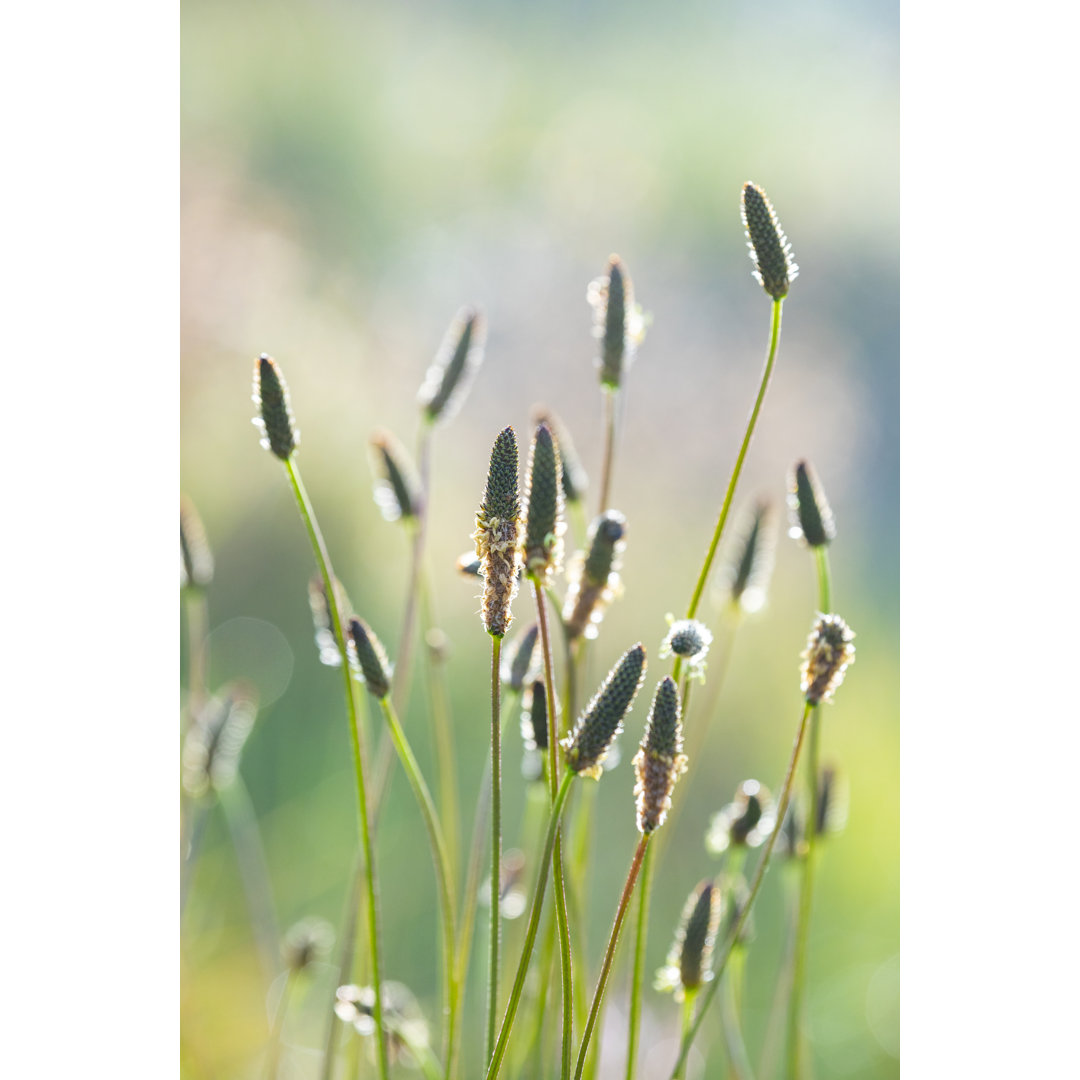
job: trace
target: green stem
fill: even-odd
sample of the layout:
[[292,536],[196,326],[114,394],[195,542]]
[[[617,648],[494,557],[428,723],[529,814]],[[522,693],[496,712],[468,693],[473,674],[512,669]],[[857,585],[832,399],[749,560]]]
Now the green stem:
[[275,1080],[278,1072],[283,1026],[296,975],[295,970],[290,969],[287,974],[281,997],[276,1006],[269,1037],[266,1076],[267,1080]]
[[359,833],[366,869],[368,941],[372,967],[372,981],[374,997],[373,1014],[376,1031],[378,1072],[381,1080],[389,1080],[389,1061],[386,1034],[383,1022],[382,976],[379,943],[376,875],[372,848],[365,780],[365,772],[359,737],[356,691],[350,668],[342,618],[339,608],[334,575],[324,541],[295,461],[291,457],[284,464],[324,582],[335,639],[340,655],[356,781]]
[[[562,829],[556,833],[554,852],[554,883],[555,903],[560,949],[563,1000],[562,1069],[561,1075],[564,1080],[568,1077],[572,1050],[573,1015],[573,983],[571,950],[562,849]],[[559,743],[555,705],[552,654],[546,609],[542,587],[535,575],[530,575],[538,614],[542,651],[548,719],[548,781],[551,800],[554,807],[558,789],[558,757]]]
[[672,1080],[685,1062],[694,1038],[700,1028],[724,971],[727,962],[749,916],[766,871],[789,804],[798,761],[805,738],[812,706],[806,702],[803,710],[786,775],[782,785],[776,815],[777,827],[772,829],[756,868],[746,901],[737,920],[725,940],[725,944],[715,968],[714,978],[705,991],[700,1008],[688,1034],[682,1041],[678,1058],[672,1074]]
[[731,1068],[733,1080],[754,1080],[752,1067],[742,1033],[740,1018],[740,991],[744,961],[744,950],[740,947],[734,951],[730,962],[729,969],[724,976],[725,988],[721,1003],[722,1020]]
[[492,784],[491,807],[491,853],[489,963],[487,1015],[486,1061],[490,1062],[494,1052],[498,989],[500,912],[499,908],[501,865],[501,748],[500,707],[500,669],[501,637],[492,636],[491,687],[491,780]]
[[437,885],[442,926],[442,962],[444,977],[444,1034],[443,1057],[448,1066],[453,1059],[458,997],[454,945],[454,908],[450,885],[450,870],[444,841],[433,801],[414,754],[405,736],[389,696],[384,696],[380,702],[394,746],[420,808],[429,840]]
[[700,602],[717,548],[729,513],[736,488],[769,383],[775,360],[780,335],[782,299],[773,301],[769,350],[762,375],[757,396],[751,412],[740,449],[731,476],[711,543],[687,612],[687,618],[693,618]]
[[338,971],[333,990],[325,1040],[323,1061],[320,1072],[320,1080],[331,1080],[337,1046],[336,1042],[337,1026],[339,1022],[335,1009],[337,987],[347,984],[351,981],[351,975],[358,917],[364,882],[364,864],[359,850],[354,863],[350,887],[347,892],[341,921],[342,925]]
[[649,912],[653,857],[651,846],[645,856],[641,873],[642,880],[639,899],[633,965],[629,1020],[626,1069],[626,1080],[634,1080],[642,1003],[642,992],[644,977],[645,955]]
[[602,392],[603,421],[605,432],[605,437],[599,494],[598,516],[608,510],[615,452],[615,442],[617,389],[603,385]]
[[[694,989],[684,990],[684,996],[681,1009],[681,1037],[685,1039],[690,1029],[693,1011],[693,1005],[698,990]],[[684,1068],[677,1068],[673,1080],[681,1080],[684,1076]]]
[[486,1080],[495,1080],[499,1073],[523,988],[535,940],[560,820],[571,785],[576,774],[568,770],[561,781],[550,814],[544,849],[540,863],[541,869],[533,893],[525,942],[500,1030],[486,1075]]
[[645,853],[649,845],[650,834],[643,834],[639,840],[618,905],[612,930],[604,957],[578,1054],[573,1080],[581,1080],[590,1042],[614,957],[622,927],[629,905]]

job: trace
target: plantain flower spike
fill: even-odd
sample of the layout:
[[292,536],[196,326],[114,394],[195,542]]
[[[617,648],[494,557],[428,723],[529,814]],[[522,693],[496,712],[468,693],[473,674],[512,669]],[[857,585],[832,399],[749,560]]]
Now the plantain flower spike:
[[536,647],[539,631],[538,623],[534,621],[515,638],[502,662],[501,678],[512,692],[520,693],[536,665]]
[[491,636],[503,638],[512,622],[511,605],[518,589],[520,505],[518,491],[518,448],[513,427],[507,427],[499,434],[492,449],[485,495],[476,519],[476,529],[472,537],[482,565],[483,587],[482,617],[485,628]]
[[183,784],[186,791],[197,799],[211,791],[222,791],[235,780],[243,747],[253,727],[257,712],[257,698],[253,688],[242,682],[233,682],[222,688],[202,709],[186,735],[182,752]]
[[393,434],[380,428],[371,438],[372,459],[377,478],[373,499],[387,521],[411,521],[416,519],[422,508],[422,492],[420,482],[404,448]]
[[364,620],[352,615],[348,624],[348,634],[353,646],[357,666],[369,691],[375,698],[380,700],[386,697],[390,691],[391,666],[381,642]]
[[594,334],[601,342],[600,355],[597,359],[601,384],[605,387],[616,391],[621,384],[623,375],[630,366],[638,346],[643,339],[645,322],[640,307],[634,303],[631,279],[621,259],[613,254],[609,260],[606,275],[594,280],[588,287],[587,299],[594,312]]
[[706,837],[706,849],[715,854],[721,854],[730,847],[745,847],[756,848],[770,835],[775,825],[775,813],[769,791],[756,780],[750,779],[742,782],[737,789],[732,803],[726,805],[712,817]]
[[671,806],[671,795],[679,775],[686,771],[687,759],[682,753],[683,737],[679,696],[675,681],[668,675],[658,685],[642,742],[633,760],[636,777],[634,792],[637,802],[637,829],[646,836],[662,825]]
[[299,921],[288,930],[282,945],[283,956],[290,971],[297,973],[305,970],[328,955],[334,942],[334,932],[332,926],[324,919],[316,917],[308,917]]
[[557,573],[561,566],[565,526],[561,460],[558,446],[548,425],[542,423],[537,426],[530,449],[526,498],[524,550],[524,567],[543,586],[548,586],[553,573]]
[[834,539],[836,530],[832,512],[816,474],[811,465],[805,461],[799,461],[793,468],[789,477],[789,490],[787,500],[789,509],[790,525],[789,535],[795,539],[801,539],[811,548],[823,547]]
[[[316,572],[309,581],[308,589],[309,603],[315,629],[315,640],[319,653],[320,662],[328,666],[336,667],[340,665],[341,659],[334,633],[333,622],[329,605],[329,599],[322,576]],[[335,589],[339,614],[351,610],[351,606],[340,581],[335,581]]]
[[448,421],[457,412],[483,359],[486,328],[484,317],[477,309],[462,308],[447,331],[419,392],[418,399],[427,421],[433,424]]
[[855,649],[852,643],[855,635],[840,616],[833,614],[821,614],[818,618],[808,639],[807,646],[802,655],[801,688],[808,703],[815,706],[832,700],[835,691],[843,681],[846,670],[855,660]]
[[555,413],[543,407],[539,407],[534,410],[533,417],[535,424],[546,423],[553,433],[558,447],[562,468],[562,490],[566,502],[573,505],[581,502],[588,487],[588,477],[565,425]]
[[627,651],[611,670],[578,720],[574,729],[561,743],[566,752],[566,762],[571,771],[598,779],[603,771],[603,762],[622,727],[623,718],[628,711],[644,679],[646,663],[645,647],[639,642]]
[[846,785],[834,766],[828,765],[822,769],[818,779],[816,835],[820,838],[830,833],[837,833],[842,831],[847,821],[849,797]]
[[726,583],[727,599],[733,608],[746,614],[753,614],[764,606],[769,579],[773,568],[775,552],[775,534],[772,509],[767,500],[758,500],[745,520],[734,560],[730,565]]
[[203,523],[193,503],[188,497],[181,495],[180,510],[181,587],[196,590],[204,589],[212,582],[214,563]]
[[692,891],[684,906],[676,936],[665,965],[657,974],[655,987],[660,990],[673,990],[678,1001],[696,993],[699,988],[713,978],[712,957],[723,908],[721,892],[715,880],[705,879]]
[[568,570],[569,584],[564,605],[563,616],[567,635],[573,640],[583,635],[588,638],[595,638],[606,608],[613,598],[619,586],[619,566],[622,553],[625,548],[626,518],[618,511],[608,510],[594,520],[590,528],[586,554],[576,556]]
[[678,656],[686,662],[688,676],[696,678],[704,679],[705,660],[713,638],[711,631],[700,621],[693,619],[676,620],[669,613],[667,617],[669,624],[669,631],[661,643],[660,658]]
[[792,256],[791,246],[763,189],[748,181],[742,189],[742,219],[746,232],[751,259],[755,266],[754,277],[774,300],[781,300],[787,295],[790,284],[797,277],[799,269]]
[[259,416],[252,421],[263,433],[261,445],[283,461],[288,461],[299,443],[300,437],[292,415],[287,385],[276,362],[264,352],[256,359],[255,367],[253,399],[259,410]]

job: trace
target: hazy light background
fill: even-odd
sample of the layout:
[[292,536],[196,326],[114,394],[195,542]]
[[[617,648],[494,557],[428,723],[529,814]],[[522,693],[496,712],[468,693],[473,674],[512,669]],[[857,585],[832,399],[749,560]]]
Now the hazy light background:
[[[613,250],[623,255],[652,325],[629,377],[613,500],[630,521],[623,596],[611,609],[594,652],[595,677],[638,638],[651,650],[650,689],[664,669],[656,656],[666,613],[685,609],[756,386],[768,329],[768,299],[751,278],[737,208],[742,181],[761,182],[777,207],[803,270],[786,305],[781,357],[739,492],[782,502],[786,469],[803,455],[817,465],[840,528],[832,552],[835,604],[858,632],[858,661],[825,722],[823,749],[850,781],[850,821],[822,861],[811,951],[810,1011],[819,1076],[886,1077],[898,1075],[898,317],[897,12],[892,4],[545,4],[186,3],[183,8],[182,485],[202,511],[219,564],[211,595],[211,678],[250,677],[265,703],[242,765],[262,826],[282,925],[312,913],[337,921],[352,856],[355,813],[339,680],[317,663],[305,593],[312,560],[279,465],[258,446],[250,399],[251,358],[266,349],[283,364],[303,439],[299,458],[350,599],[389,643],[396,639],[408,555],[400,529],[383,521],[372,499],[366,440],[380,424],[413,444],[416,390],[448,321],[462,303],[482,304],[491,323],[485,365],[460,415],[437,436],[429,552],[442,624],[450,637],[462,793],[476,792],[485,759],[487,639],[476,616],[475,590],[453,574],[453,558],[466,549],[493,435],[509,422],[526,442],[530,407],[543,400],[562,414],[595,481],[600,453],[599,402],[585,289]],[[706,759],[692,767],[679,826],[653,897],[648,971],[661,964],[685,893],[716,866],[700,842],[707,820],[746,775],[777,786],[798,716],[797,658],[814,612],[812,560],[791,541],[781,538],[769,607],[742,629]],[[189,1076],[251,1074],[266,1036],[266,999],[227,833],[212,821],[184,932],[184,1066]],[[379,842],[388,968],[435,1013],[435,930],[426,844],[406,784],[397,776]],[[592,957],[601,950],[634,840],[630,772],[625,763],[603,780],[588,933]],[[780,948],[781,893],[776,873],[761,898],[747,1004],[748,1038],[757,1056]],[[310,1026],[299,1013],[288,1064],[307,1076],[316,1059],[302,1048],[321,1045],[324,988],[312,988]],[[506,748],[508,838],[516,835],[519,744],[510,731]],[[676,1006],[649,990],[647,1039],[673,1034]],[[626,1002],[621,977],[607,1011],[613,1032],[603,1061],[618,1074],[617,1023]],[[419,689],[409,727],[429,777],[434,772]],[[644,693],[628,725],[625,749],[637,739],[648,704]],[[666,1075],[669,1047],[641,1075]],[[474,990],[469,1032],[479,1032]]]

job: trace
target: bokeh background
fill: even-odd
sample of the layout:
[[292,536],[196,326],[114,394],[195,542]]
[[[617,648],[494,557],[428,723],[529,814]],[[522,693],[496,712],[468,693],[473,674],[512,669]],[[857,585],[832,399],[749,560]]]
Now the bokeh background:
[[[314,914],[339,922],[354,849],[353,778],[338,675],[318,663],[306,597],[312,555],[279,464],[259,447],[250,395],[252,357],[265,349],[283,364],[303,440],[299,460],[350,600],[388,642],[396,641],[409,555],[404,533],[375,507],[367,443],[377,425],[415,443],[418,387],[449,320],[463,303],[482,305],[490,322],[485,362],[460,414],[437,434],[428,553],[440,622],[453,646],[449,665],[464,816],[468,823],[486,758],[488,640],[477,617],[476,589],[452,568],[468,544],[493,436],[509,422],[527,442],[530,408],[542,401],[561,413],[594,480],[601,453],[600,403],[586,286],[619,251],[652,324],[628,378],[613,493],[630,526],[619,598],[593,647],[593,682],[635,640],[650,648],[650,679],[627,725],[626,749],[640,736],[668,614],[685,610],[755,390],[767,339],[769,300],[751,278],[739,216],[739,187],[750,178],[770,193],[803,269],[786,304],[779,362],[740,488],[740,503],[765,494],[782,510],[786,471],[801,456],[815,462],[839,524],[832,554],[835,605],[857,631],[858,661],[824,722],[823,752],[848,778],[850,809],[846,831],[828,842],[815,900],[808,1003],[818,1077],[895,1077],[899,1070],[898,575],[898,15],[895,4],[837,0],[822,3],[462,2],[451,4],[186,0],[182,8],[182,487],[200,507],[216,556],[208,656],[211,683],[242,676],[257,685],[263,705],[240,766],[260,825],[280,925]],[[747,776],[778,787],[798,715],[798,658],[815,610],[812,559],[782,535],[767,607],[740,629],[709,743],[678,792],[685,804],[654,891],[647,970],[661,966],[686,893],[717,866],[701,843],[708,818]],[[182,929],[182,1062],[186,1077],[257,1076],[275,993],[259,964],[227,828],[210,813]],[[434,898],[425,839],[408,787],[398,775],[378,834],[387,968],[433,1016],[437,1003]],[[594,972],[635,838],[628,756],[601,782],[587,938]],[[760,903],[746,999],[747,1036],[755,1061],[763,1040],[782,946],[783,876],[770,873]],[[328,968],[315,970],[287,1028],[283,1076],[315,1076],[331,979]],[[678,1007],[649,989],[641,1076],[668,1075]],[[600,1075],[621,1075],[625,972],[617,971]],[[505,752],[507,839],[512,844],[521,817],[520,742],[510,729]],[[481,910],[465,1043],[479,1040],[485,915]],[[436,773],[419,684],[407,724],[428,777]],[[710,1028],[692,1064],[698,1075],[723,1075]]]

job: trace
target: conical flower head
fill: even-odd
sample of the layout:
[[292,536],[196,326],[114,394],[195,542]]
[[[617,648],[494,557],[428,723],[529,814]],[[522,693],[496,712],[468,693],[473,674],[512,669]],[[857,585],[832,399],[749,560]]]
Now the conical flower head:
[[586,296],[594,311],[594,335],[600,339],[601,345],[600,355],[597,360],[602,385],[611,389],[619,387],[644,333],[644,321],[639,307],[634,302],[632,281],[619,255],[611,255],[606,275],[591,282]]
[[538,622],[534,622],[518,635],[503,660],[501,675],[502,679],[513,692],[521,692],[530,673],[533,669],[539,632]]
[[686,770],[687,760],[682,753],[683,739],[679,696],[674,680],[668,675],[658,685],[642,742],[633,761],[636,778],[634,793],[637,801],[637,828],[644,834],[650,833],[663,824],[671,804],[671,795],[678,776]]
[[794,467],[789,478],[788,504],[790,519],[790,535],[796,539],[802,538],[810,548],[825,546],[834,539],[836,530],[832,512],[816,474],[811,465],[805,461],[800,461]]
[[301,440],[292,415],[287,386],[276,362],[266,354],[260,354],[255,363],[253,400],[259,409],[259,416],[252,421],[263,431],[262,446],[284,461],[289,459]]
[[534,420],[536,424],[544,423],[551,429],[558,447],[562,468],[562,490],[566,502],[572,504],[581,502],[588,487],[588,477],[567,429],[558,416],[550,410],[541,407],[534,410]]
[[531,684],[527,703],[522,712],[521,721],[522,736],[527,750],[544,752],[548,749],[549,741],[546,688],[542,679],[536,679]]
[[537,428],[530,448],[524,550],[524,564],[529,573],[535,575],[542,585],[548,584],[552,573],[558,571],[562,556],[562,536],[565,530],[562,484],[562,470],[559,451],[551,430],[546,424],[541,423]]
[[571,639],[584,635],[589,638],[596,637],[605,610],[619,587],[619,559],[625,547],[626,519],[619,511],[609,510],[596,518],[591,525],[585,554],[577,553],[568,570],[569,586],[564,604],[563,616],[566,632]]
[[181,495],[180,508],[181,586],[193,589],[205,589],[213,578],[214,563],[203,523],[194,505],[188,497]]
[[227,685],[207,702],[194,721],[185,738],[182,754],[183,784],[189,794],[197,798],[211,791],[222,791],[234,781],[243,747],[253,727],[257,712],[257,697],[253,688],[242,682],[234,682]]
[[518,491],[518,451],[516,437],[512,427],[507,427],[497,437],[491,453],[488,477],[484,498],[476,518],[476,529],[473,535],[477,555],[481,561],[484,582],[482,616],[486,630],[493,636],[503,638],[512,620],[511,605],[518,588],[520,505]]
[[748,181],[742,190],[742,218],[748,239],[750,256],[756,267],[754,277],[775,301],[787,296],[790,284],[798,275],[798,267],[791,254],[791,246],[764,191]]
[[448,420],[457,412],[483,358],[485,333],[485,320],[480,312],[471,308],[463,308],[452,323],[445,336],[418,394],[418,400],[429,422],[436,423]]
[[[342,660],[337,645],[329,603],[329,598],[322,575],[316,572],[309,581],[308,592],[309,603],[315,629],[315,642],[318,649],[320,662],[328,666],[338,667]],[[335,591],[338,612],[343,615],[351,610],[351,605],[340,581],[335,581]]]
[[770,504],[765,500],[760,500],[754,506],[742,530],[735,556],[730,566],[726,584],[730,603],[748,614],[758,611],[764,604],[769,579],[772,571],[775,552],[775,532]]
[[714,854],[721,854],[730,847],[757,847],[770,835],[775,825],[775,811],[769,791],[755,779],[748,779],[739,784],[733,801],[725,806],[712,817],[706,836],[706,848]]
[[842,682],[847,668],[855,661],[855,648],[852,643],[855,635],[840,616],[833,614],[820,615],[808,639],[807,646],[802,655],[801,688],[809,705],[816,705],[832,700],[834,692]]
[[578,720],[574,730],[562,741],[568,766],[572,771],[597,778],[601,775],[603,761],[622,726],[622,721],[629,710],[644,678],[646,662],[645,647],[640,642],[627,651],[614,666]]
[[842,831],[847,821],[848,807],[848,793],[846,785],[836,769],[832,765],[823,767],[819,777],[817,795],[817,816],[816,833],[819,838],[828,834]]
[[354,616],[349,619],[348,634],[354,648],[356,662],[370,693],[377,699],[384,699],[390,692],[391,667],[381,642],[364,620]]
[[687,993],[693,994],[705,983],[712,979],[712,956],[723,907],[720,889],[713,879],[705,879],[693,890],[685,903],[673,945],[668,955],[666,965],[657,974],[656,989],[675,991],[676,1000],[683,1000]]
[[391,521],[415,519],[421,510],[422,494],[420,482],[404,448],[394,435],[388,431],[380,429],[372,436],[371,445],[374,470],[377,476],[374,497],[385,519]]

